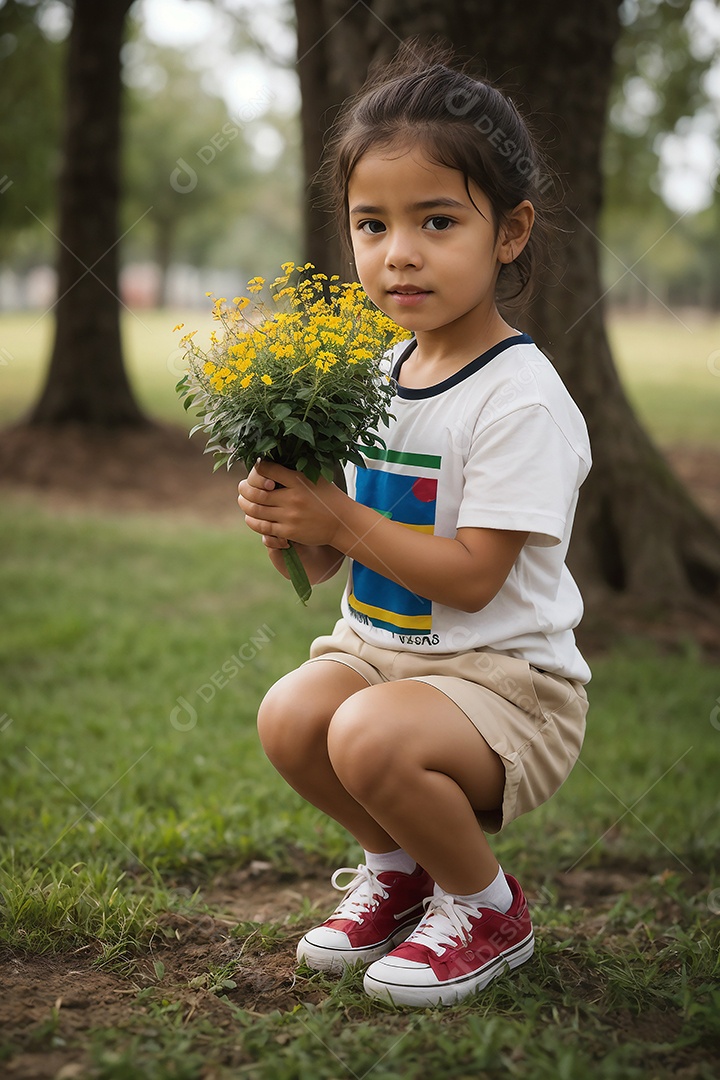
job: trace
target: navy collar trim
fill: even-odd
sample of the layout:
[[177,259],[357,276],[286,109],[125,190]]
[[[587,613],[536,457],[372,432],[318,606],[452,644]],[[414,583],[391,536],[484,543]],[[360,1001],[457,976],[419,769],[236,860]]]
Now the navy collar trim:
[[413,338],[396,362],[391,377],[396,383],[396,393],[400,398],[414,400],[432,397],[440,394],[452,388],[474,374],[505,350],[515,345],[526,344],[533,344],[533,339],[526,333],[514,335],[503,340],[470,362],[450,377],[435,385],[421,388],[410,388],[398,385],[398,380],[401,369],[403,365],[417,345],[417,340]]

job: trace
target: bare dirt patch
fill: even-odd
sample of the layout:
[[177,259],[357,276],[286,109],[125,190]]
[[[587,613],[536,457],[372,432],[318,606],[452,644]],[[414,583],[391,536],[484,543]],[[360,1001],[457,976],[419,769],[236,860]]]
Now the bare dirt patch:
[[[182,512],[216,524],[237,521],[236,484],[242,474],[239,468],[212,473],[212,456],[204,455],[201,435],[189,440],[185,431],[173,426],[156,424],[130,430],[90,430],[81,426],[34,428],[19,426],[0,430],[0,487],[33,493],[45,503],[57,506],[88,507],[101,510]],[[711,447],[682,445],[666,448],[665,454],[677,475],[687,485],[704,511],[720,525],[720,450]]]
[[[115,1028],[123,1037],[149,1030],[155,1009],[175,1005],[182,1025],[201,1019],[232,1036],[236,1023],[231,1004],[256,1015],[291,1010],[300,1003],[320,1004],[326,995],[312,981],[296,973],[295,948],[300,936],[316,919],[288,922],[305,901],[328,914],[339,895],[329,885],[329,871],[310,869],[301,877],[289,877],[259,862],[214,880],[202,893],[208,913],[190,916],[167,913],[147,953],[118,972],[97,968],[97,949],[90,945],[66,954],[37,956],[14,952],[1,955],[0,1046],[6,1046],[2,1075],[17,1080],[67,1080],[92,1074],[87,1042],[92,1033]],[[559,901],[583,913],[572,934],[579,940],[603,932],[608,914],[621,896],[629,895],[640,908],[648,888],[648,872],[621,866],[559,872],[552,885]],[[559,957],[565,982],[581,998],[594,1001],[598,987],[587,984],[587,972],[573,969],[572,961]],[[543,930],[544,889],[527,888],[538,935],[566,937],[567,929]],[[668,1015],[644,1016],[643,1038],[662,1043],[669,1038]],[[234,928],[250,922],[280,924],[277,938],[263,938],[263,927],[241,926],[239,935],[231,935]],[[637,1036],[638,1016],[618,1015],[618,1026]],[[230,963],[233,986],[221,987],[217,981]],[[672,925],[675,905],[670,897],[662,916]]]
[[190,440],[183,429],[159,424],[136,429],[96,430],[73,426],[39,428],[15,427],[0,431],[0,488],[31,497],[43,505],[58,511],[84,509],[112,512],[177,513],[215,524],[238,523],[239,513],[236,502],[238,481],[242,474],[239,469],[213,471],[213,457],[203,454],[202,439]]

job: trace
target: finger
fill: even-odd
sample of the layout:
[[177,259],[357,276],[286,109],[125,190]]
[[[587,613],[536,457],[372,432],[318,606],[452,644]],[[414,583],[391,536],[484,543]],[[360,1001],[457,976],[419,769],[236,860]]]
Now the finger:
[[[274,531],[278,526],[274,523],[264,519],[245,514],[245,522],[250,529],[260,534],[264,537],[275,537]],[[278,537],[277,539],[282,539]]]
[[248,484],[257,489],[271,491],[276,487],[275,482],[259,473],[254,465],[248,474],[246,481]]
[[301,475],[296,470],[287,468],[279,464],[262,459],[258,459],[253,467],[253,471],[255,471],[261,476],[285,487],[290,486],[298,482],[298,479]]
[[245,516],[268,522],[272,522],[277,520],[277,508],[265,505],[252,499],[247,499],[239,495],[237,501],[240,508]]
[[290,546],[288,541],[279,537],[272,535],[262,535],[262,541],[266,548],[277,550],[288,548]]
[[246,480],[238,483],[238,503],[242,508],[244,502],[258,507],[265,506],[276,505],[276,499],[273,495],[273,491],[262,490],[261,488],[253,486]]

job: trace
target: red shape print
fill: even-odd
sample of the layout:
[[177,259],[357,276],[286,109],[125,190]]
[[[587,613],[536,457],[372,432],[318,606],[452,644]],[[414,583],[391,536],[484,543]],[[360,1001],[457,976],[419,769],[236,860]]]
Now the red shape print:
[[411,490],[414,496],[421,502],[430,503],[435,501],[437,496],[437,480],[429,478],[419,478],[414,483]]

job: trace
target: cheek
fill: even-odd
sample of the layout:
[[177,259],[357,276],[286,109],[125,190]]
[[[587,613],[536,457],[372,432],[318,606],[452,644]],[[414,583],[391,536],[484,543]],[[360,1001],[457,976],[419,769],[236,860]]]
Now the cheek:
[[371,293],[375,281],[374,266],[376,261],[372,257],[361,245],[353,245],[354,259],[358,277],[366,292]]

